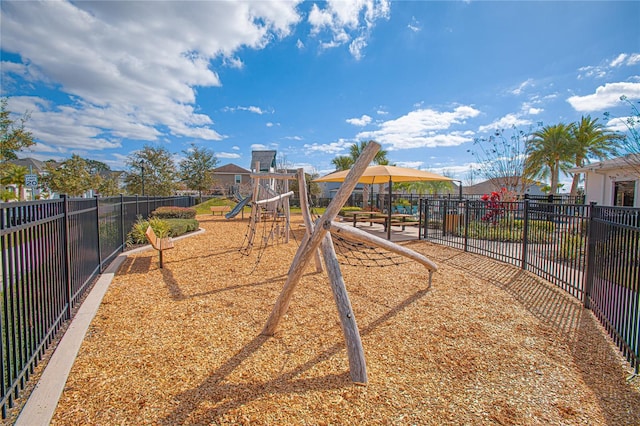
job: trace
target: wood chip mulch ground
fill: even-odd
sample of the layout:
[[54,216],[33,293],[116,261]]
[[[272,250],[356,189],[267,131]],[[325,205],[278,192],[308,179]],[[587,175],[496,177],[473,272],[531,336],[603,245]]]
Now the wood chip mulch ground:
[[205,233],[177,241],[175,249],[165,252],[163,269],[159,269],[157,252],[150,250],[128,256],[113,281],[83,343],[54,416],[53,425],[143,425],[218,424],[287,425],[372,424],[565,425],[640,425],[640,392],[638,379],[627,381],[630,371],[595,319],[580,303],[542,280],[513,267],[475,255],[421,241],[401,243],[435,261],[439,267],[429,288],[426,268],[413,262],[381,268],[341,266],[361,334],[368,368],[369,384],[363,387],[350,382],[344,339],[326,273],[317,273],[312,261],[295,291],[289,310],[274,338],[260,335],[282,286],[304,231],[301,217],[293,216],[293,236],[289,244],[277,244],[243,257],[239,252],[247,231],[248,220],[227,220],[219,216],[198,216]]

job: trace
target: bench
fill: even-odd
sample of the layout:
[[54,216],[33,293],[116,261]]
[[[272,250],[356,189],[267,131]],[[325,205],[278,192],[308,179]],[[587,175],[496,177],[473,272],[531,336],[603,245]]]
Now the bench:
[[231,210],[230,206],[226,205],[222,205],[220,206],[211,206],[210,209],[213,215],[215,215],[216,212],[220,212],[221,215]]
[[172,239],[170,237],[158,238],[150,225],[148,227],[145,233],[147,239],[154,249],[156,249],[159,253],[159,267],[163,269],[163,251],[165,250],[174,248],[174,244]]

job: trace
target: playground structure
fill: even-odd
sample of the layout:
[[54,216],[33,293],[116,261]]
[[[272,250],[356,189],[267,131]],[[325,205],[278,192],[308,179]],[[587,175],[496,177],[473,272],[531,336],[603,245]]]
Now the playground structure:
[[[316,271],[321,272],[323,268],[320,258],[324,261],[335,302],[337,307],[346,344],[349,363],[350,376],[353,382],[365,385],[368,381],[367,372],[361,338],[335,250],[332,234],[364,244],[385,249],[423,264],[429,272],[429,286],[432,275],[437,269],[437,265],[421,254],[353,227],[344,225],[334,221],[339,212],[355,187],[359,179],[380,148],[379,144],[371,141],[361,154],[323,215],[313,224],[307,199],[306,186],[303,169],[298,169],[297,176],[301,207],[306,229],[305,236],[297,251],[287,275],[287,279],[262,332],[263,335],[273,336],[282,318],[288,310],[293,292],[312,256],[316,258]],[[252,210],[252,220],[258,220]],[[254,181],[254,188],[260,183]]]
[[[248,255],[252,251],[258,234],[257,229],[261,222],[263,231],[259,247],[264,248],[271,242],[275,244],[278,240],[288,244],[290,236],[290,210],[289,199],[294,193],[289,190],[289,180],[297,179],[296,174],[267,172],[268,173],[252,173],[252,195],[241,200],[227,216],[227,219],[233,213],[232,218],[247,204],[251,204],[251,213],[246,237],[241,249],[242,253]],[[258,163],[255,170],[260,170]],[[271,226],[267,231],[267,223]]]

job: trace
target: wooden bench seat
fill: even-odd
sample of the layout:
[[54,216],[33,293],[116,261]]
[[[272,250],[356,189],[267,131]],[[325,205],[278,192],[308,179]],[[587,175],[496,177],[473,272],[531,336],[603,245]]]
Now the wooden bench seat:
[[226,205],[223,205],[219,206],[211,206],[210,209],[213,215],[215,215],[216,212],[220,212],[221,216],[222,215],[227,212],[231,211],[231,210],[230,206]]
[[154,249],[156,249],[159,253],[159,267],[163,269],[163,251],[165,250],[174,248],[174,242],[170,237],[158,238],[150,225],[148,227],[145,233],[147,239]]

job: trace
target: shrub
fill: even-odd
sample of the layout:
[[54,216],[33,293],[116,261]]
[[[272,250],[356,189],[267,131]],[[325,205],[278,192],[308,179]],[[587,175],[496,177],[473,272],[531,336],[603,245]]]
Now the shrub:
[[162,219],[195,219],[196,215],[196,209],[192,208],[175,207],[171,206],[167,206],[163,207],[159,207],[151,213],[151,217],[156,217]]
[[169,231],[168,235],[172,237],[176,237],[187,233],[195,231],[199,229],[199,222],[194,219],[166,219],[165,221],[169,226]]
[[345,216],[345,212],[361,211],[362,209],[358,207],[344,207],[339,211],[339,215],[341,216]]
[[136,222],[127,237],[127,245],[129,246],[137,244],[147,244],[146,233],[148,226],[151,226],[157,237],[162,238],[169,236],[170,226],[167,221],[156,217],[153,217],[147,220],[144,219],[139,215]]
[[157,217],[153,217],[147,220],[143,219],[140,215],[127,237],[127,245],[130,246],[138,244],[147,244],[146,234],[147,226],[151,226],[155,233],[159,238],[170,237],[176,237],[186,233],[196,231],[199,227],[199,222],[194,219],[161,219]]
[[561,236],[559,243],[559,251],[558,255],[560,259],[569,261],[570,260],[576,260],[585,254],[586,245],[585,243],[585,239],[582,235],[578,234],[570,235],[565,234]]

